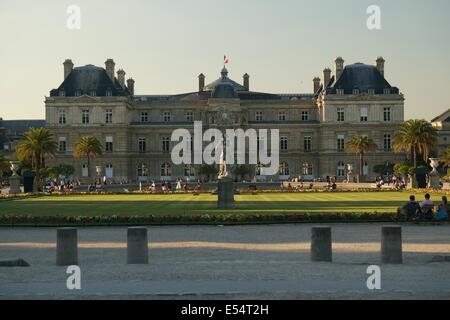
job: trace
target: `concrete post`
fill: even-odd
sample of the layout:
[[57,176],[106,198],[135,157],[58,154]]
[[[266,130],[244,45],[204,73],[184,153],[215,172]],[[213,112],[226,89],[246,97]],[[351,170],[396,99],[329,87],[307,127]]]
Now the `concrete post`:
[[311,245],[311,261],[316,262],[332,262],[332,244],[331,227],[321,226],[312,228]]
[[78,245],[77,228],[57,228],[57,236],[56,259],[56,265],[61,266],[78,265]]
[[127,264],[148,264],[148,241],[147,228],[137,227],[130,227],[127,231]]
[[402,230],[400,226],[383,226],[382,229],[381,252],[381,262],[388,264],[403,264],[402,253]]

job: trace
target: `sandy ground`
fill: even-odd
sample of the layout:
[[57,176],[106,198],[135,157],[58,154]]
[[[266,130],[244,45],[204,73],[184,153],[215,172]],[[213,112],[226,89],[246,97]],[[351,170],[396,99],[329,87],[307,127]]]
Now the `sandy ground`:
[[[102,299],[323,299],[450,299],[450,262],[431,262],[434,256],[450,256],[450,225],[434,226],[403,225],[404,265],[381,265],[380,254],[381,224],[333,224],[333,263],[310,263],[309,258],[310,225],[289,225],[220,227],[216,226],[195,226],[149,227],[149,265],[126,265],[126,228],[93,228],[79,229],[79,260],[82,276],[82,290],[72,292],[66,288],[66,268],[55,266],[55,252],[56,230],[51,228],[0,228],[0,260],[23,258],[32,266],[23,268],[0,267],[0,298],[7,299]],[[367,268],[371,265],[380,265],[382,275],[382,290],[367,290]]]

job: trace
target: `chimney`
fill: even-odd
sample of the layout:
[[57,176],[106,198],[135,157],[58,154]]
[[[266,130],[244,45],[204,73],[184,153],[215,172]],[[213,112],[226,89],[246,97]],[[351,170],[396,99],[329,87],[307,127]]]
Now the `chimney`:
[[204,90],[205,84],[205,77],[203,73],[202,73],[198,76],[199,92],[202,92]]
[[319,91],[320,87],[320,79],[319,77],[315,77],[313,80],[313,93],[317,93]]
[[63,64],[64,68],[64,81],[68,76],[72,71],[74,66],[74,65],[71,59],[66,59]]
[[323,71],[324,78],[323,81],[324,86],[324,90],[328,87],[331,79],[331,70],[329,68],[325,68]]
[[341,76],[344,69],[344,61],[342,57],[337,57],[335,61],[335,71],[336,81],[338,81],[340,77]]
[[118,81],[122,88],[126,87],[125,86],[125,76],[126,74],[124,70],[123,69],[119,69],[117,72],[117,77]]
[[127,81],[127,85],[128,89],[133,96],[134,94],[134,87],[135,81],[131,78],[130,77]]
[[106,72],[112,81],[114,81],[115,68],[115,64],[113,60],[114,59],[107,59],[106,63],[105,61],[105,66]]
[[243,85],[246,91],[250,91],[249,84],[249,79],[250,77],[246,72],[243,76]]
[[384,77],[384,72],[385,60],[381,56],[376,59],[376,67],[383,77]]

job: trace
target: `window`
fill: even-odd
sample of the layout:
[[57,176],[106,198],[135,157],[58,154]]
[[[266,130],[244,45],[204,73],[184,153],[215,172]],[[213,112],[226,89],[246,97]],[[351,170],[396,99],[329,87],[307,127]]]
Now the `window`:
[[83,164],[82,167],[82,177],[88,177],[89,175],[89,171],[88,166],[87,164]]
[[171,171],[171,167],[169,163],[163,163],[161,166],[161,176],[164,177],[170,177],[172,175]]
[[360,94],[360,90],[355,88],[354,90],[353,88],[353,95],[359,95]]
[[263,165],[262,167],[261,163],[258,162],[258,163],[255,168],[255,174],[256,176],[260,176],[262,175],[262,171]]
[[59,109],[59,124],[66,124],[66,114],[65,110],[61,109],[60,111]]
[[392,147],[392,141],[391,134],[384,134],[383,144],[384,146],[384,150],[387,151],[391,151]]
[[313,168],[312,164],[311,164],[307,162],[306,162],[302,164],[302,174],[305,176],[309,176],[313,175]]
[[339,135],[337,139],[337,148],[339,152],[341,152],[345,150],[345,139],[344,135]]
[[304,139],[304,151],[306,152],[310,152],[312,149],[312,137],[310,136],[305,136]]
[[58,151],[62,153],[66,152],[66,138],[64,137],[59,137]]
[[337,108],[337,121],[340,122],[344,122],[345,120],[345,115],[344,108]]
[[163,115],[163,121],[166,122],[171,122],[171,113],[169,112],[164,112]]
[[390,122],[391,120],[391,108],[389,107],[385,107],[383,110],[383,120],[386,122]]
[[338,89],[336,90],[337,94],[338,95],[344,95],[344,89]]
[[148,177],[148,169],[146,164],[144,163],[139,163],[137,167],[137,175],[139,178],[143,178]]
[[143,153],[146,152],[146,138],[140,137],[142,138],[138,138],[138,146],[139,152]]
[[64,90],[60,90],[59,92],[59,96],[64,97],[66,96],[66,94]]
[[195,166],[191,164],[186,164],[184,167],[184,176],[189,177],[194,177],[195,175]]
[[384,90],[384,94],[387,95],[391,94],[391,92],[390,88],[385,88]]
[[360,121],[363,122],[367,122],[368,120],[368,108],[366,107],[364,107],[360,109]]
[[82,110],[82,124],[89,124],[90,120],[90,114],[89,110]]
[[279,111],[281,112],[278,112],[278,120],[281,121],[286,121],[287,119],[287,112],[283,111]]
[[282,176],[288,176],[290,174],[289,171],[289,167],[287,163],[286,162],[282,162],[280,165],[279,174]]
[[363,167],[363,174],[364,176],[368,176],[369,174],[369,166],[367,162],[364,162]]
[[193,122],[194,120],[194,113],[192,112],[187,112],[186,115],[186,121],[189,122]]
[[113,152],[113,137],[111,136],[106,136],[105,147],[105,151],[111,153],[109,152]]
[[95,97],[96,95],[96,91],[95,90],[91,90],[90,92],[90,96],[91,96]]
[[344,177],[345,175],[345,166],[344,162],[340,161],[338,164],[337,169],[337,176],[340,177]]
[[109,124],[112,123],[113,113],[112,109],[107,109],[105,112],[105,123]]
[[81,91],[82,90],[79,89],[75,90],[75,96],[81,96]]
[[263,121],[263,112],[261,111],[256,111],[255,114],[255,120],[259,122]]
[[149,121],[148,112],[144,111],[142,113],[141,111],[140,118],[140,122],[145,123]]
[[113,165],[111,164],[106,164],[105,169],[105,176],[106,178],[111,179],[113,178]]
[[[258,136],[257,141],[257,147],[258,155],[261,148],[262,150],[263,148],[267,149],[267,146],[265,144],[265,140],[263,136]],[[268,151],[266,150],[265,150],[266,152]]]
[[162,137],[161,139],[162,147],[162,151],[165,152],[169,152],[170,150],[170,137]]
[[301,120],[304,121],[308,121],[309,119],[309,112],[307,111],[302,111],[301,114]]
[[112,90],[111,89],[107,89],[106,92],[106,94],[104,95],[108,96],[112,96]]
[[280,139],[280,150],[286,151],[287,149],[288,151],[288,137],[286,136],[281,136]]
[[373,89],[368,89],[368,94],[370,95],[374,95],[375,94],[375,90]]

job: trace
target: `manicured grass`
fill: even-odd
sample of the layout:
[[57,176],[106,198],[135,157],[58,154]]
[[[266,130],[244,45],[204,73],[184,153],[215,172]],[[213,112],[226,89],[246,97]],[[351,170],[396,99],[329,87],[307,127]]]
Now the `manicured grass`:
[[[235,210],[227,211],[220,211],[216,209],[216,195],[204,194],[196,196],[189,194],[154,195],[150,194],[96,195],[44,196],[4,201],[0,201],[0,216],[9,215],[56,216],[133,216],[162,215],[167,216],[176,215],[211,214],[232,213],[236,214],[255,213],[267,214],[274,213],[332,213],[337,212],[344,213],[353,212],[357,213],[376,212],[396,212],[397,208],[406,202],[410,194],[405,192],[339,192],[333,193],[314,192],[310,193],[263,193],[236,196],[237,206]],[[440,196],[433,194],[432,199],[436,202],[440,201]],[[423,200],[423,194],[416,194],[417,200]]]

